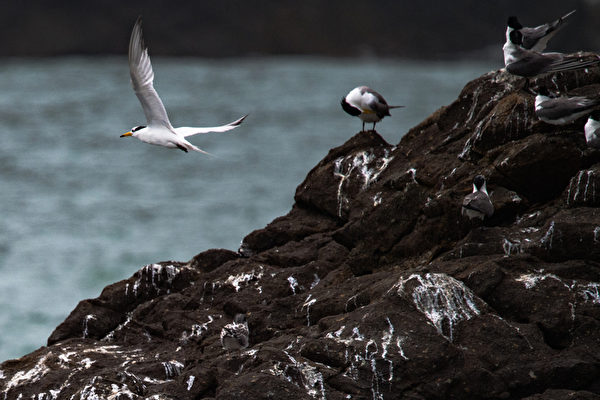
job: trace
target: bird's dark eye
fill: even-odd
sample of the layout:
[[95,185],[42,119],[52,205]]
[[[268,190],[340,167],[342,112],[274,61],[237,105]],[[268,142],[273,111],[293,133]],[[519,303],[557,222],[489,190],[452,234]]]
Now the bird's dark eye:
[[135,132],[146,127],[147,126],[137,126],[135,127],[130,131]]

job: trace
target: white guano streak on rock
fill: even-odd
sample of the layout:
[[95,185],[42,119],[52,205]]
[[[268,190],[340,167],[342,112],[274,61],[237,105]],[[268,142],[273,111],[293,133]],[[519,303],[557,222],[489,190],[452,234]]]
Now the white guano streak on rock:
[[54,353],[50,352],[46,354],[38,360],[34,367],[26,371],[19,371],[13,375],[11,379],[6,383],[5,395],[11,389],[19,386],[23,384],[29,384],[34,383],[38,381],[51,370],[45,364],[49,357]]
[[293,276],[294,275],[292,275],[287,278],[289,284],[294,296],[296,293],[296,289],[299,287],[298,282]]
[[600,305],[600,283],[589,283],[584,285],[581,285],[580,289],[580,293],[586,302],[589,301],[596,305]]
[[[477,316],[481,313],[475,304],[475,297],[471,290],[461,282],[445,274],[435,273],[428,273],[424,275],[414,274],[405,279],[401,277],[398,283],[394,285],[399,295],[409,296],[418,310],[425,315],[441,336],[452,342],[454,326],[460,322]],[[413,288],[412,293],[406,293],[406,285],[410,280],[415,280],[419,283]],[[447,327],[447,333],[443,332],[445,323]]]
[[[307,362],[299,362],[285,350],[282,352],[287,356],[291,363],[287,364],[280,361],[275,362],[269,370],[262,372],[267,372],[274,376],[278,376],[291,383],[299,387],[303,387],[309,396],[321,400],[326,400],[326,394],[323,377],[322,373],[318,371],[316,367],[311,365]],[[292,370],[292,374],[288,373]]]
[[187,391],[190,391],[193,385],[195,378],[195,376],[194,375],[190,375],[188,378],[187,382]]
[[317,299],[312,299],[312,294],[309,294],[302,306],[301,310],[302,309],[303,311],[306,306],[307,318],[307,326],[310,326],[310,308],[315,302],[316,304]]
[[98,319],[92,314],[91,314],[84,316],[83,327],[83,338],[87,338],[89,333],[88,329],[88,325],[89,321]]
[[517,239],[516,238],[513,242],[505,238],[503,238],[502,246],[506,258],[513,254],[517,254],[521,252],[521,242]]
[[526,289],[530,289],[536,286],[541,282],[547,279],[552,279],[562,284],[569,291],[573,289],[575,282],[569,285],[559,277],[553,274],[548,273],[544,274],[542,269],[531,274],[523,274],[516,278],[516,282],[522,282]]
[[[139,276],[134,283],[132,291],[136,298],[138,295],[138,291],[142,283],[148,281],[148,276],[151,284],[157,294],[160,293],[159,283],[166,281],[168,288],[171,285],[174,279],[180,272],[181,268],[173,265],[147,264],[138,271]],[[125,294],[127,295],[129,291],[129,286],[127,283],[125,290]],[[166,280],[162,278],[163,270],[166,276]],[[170,294],[170,288],[165,291]]]
[[374,153],[363,151],[356,154],[338,158],[334,162],[334,168],[333,175],[340,178],[337,190],[338,217],[342,217],[342,212],[344,205],[348,203],[348,199],[343,192],[343,185],[351,176],[354,171],[358,171],[362,179],[361,189],[364,190],[368,188],[372,182],[376,181],[380,174],[387,169],[388,165],[395,157],[390,155],[389,149],[385,149],[382,157],[377,158]]
[[311,284],[310,288],[311,290],[319,284],[320,280],[319,276],[315,273],[314,276],[314,280]]
[[169,360],[171,361],[164,362],[162,363],[165,371],[166,379],[171,379],[176,376],[180,375],[182,369],[183,369],[184,365],[180,362],[176,360]]
[[[258,281],[263,277],[264,273],[264,269],[262,265],[258,268],[258,272],[254,269],[249,272],[243,272],[239,274],[235,275],[231,275],[224,281],[217,281],[213,282],[213,290],[220,287],[224,285],[231,285],[238,293],[241,288],[242,284],[246,285],[250,282],[255,280]],[[258,283],[255,284],[258,286]]]
[[548,251],[548,249],[552,249],[552,244],[554,235],[555,227],[555,223],[556,222],[552,221],[548,229],[544,235],[540,240],[541,245],[545,247]]

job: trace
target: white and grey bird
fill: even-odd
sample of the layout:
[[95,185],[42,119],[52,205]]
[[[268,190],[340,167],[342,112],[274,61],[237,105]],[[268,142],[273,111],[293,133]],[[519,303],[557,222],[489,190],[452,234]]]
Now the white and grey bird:
[[541,52],[546,48],[548,42],[561,28],[565,26],[566,19],[576,11],[576,9],[553,21],[534,27],[524,27],[518,20],[516,16],[511,16],[508,18],[506,34],[506,40],[509,41],[509,36],[511,31],[515,30],[519,31],[523,36],[521,46],[526,49]]
[[132,86],[142,106],[147,121],[147,125],[136,126],[120,137],[132,136],[146,143],[171,148],[178,148],[186,153],[190,150],[209,154],[188,142],[185,138],[196,134],[212,132],[226,132],[239,126],[246,116],[225,125],[213,127],[184,127],[174,128],[170,122],[165,108],[153,85],[154,75],[147,48],[144,43],[142,33],[142,19],[138,18],[132,32],[129,45],[129,64]]
[[357,116],[363,121],[362,130],[365,131],[365,123],[369,122],[373,123],[373,131],[375,128],[375,124],[380,121],[386,116],[391,116],[389,109],[405,107],[403,106],[389,106],[383,96],[377,92],[366,86],[360,86],[351,90],[346,96],[342,98],[341,103],[343,110],[352,116]]
[[224,326],[221,331],[220,338],[222,346],[227,351],[247,348],[249,344],[249,329],[245,314],[236,314],[233,322]]
[[587,144],[591,147],[600,148],[600,110],[596,110],[590,114],[584,128],[584,131]]
[[462,215],[466,215],[469,219],[478,218],[482,220],[486,217],[491,217],[494,212],[494,207],[487,192],[486,181],[484,175],[476,175],[473,181],[473,192],[465,196],[462,206]]
[[593,58],[581,56],[567,55],[560,53],[541,53],[523,48],[522,43],[523,35],[517,30],[512,30],[509,35],[509,39],[503,46],[505,65],[505,69],[511,74],[527,78],[538,76],[544,74],[584,68],[594,66],[600,64],[600,59],[597,55]]
[[564,96],[556,97],[552,97],[546,87],[539,87],[535,100],[535,112],[537,117],[541,120],[549,124],[556,125],[565,125],[571,123],[580,118],[591,113],[600,103],[600,99],[592,99],[581,96],[570,97]]

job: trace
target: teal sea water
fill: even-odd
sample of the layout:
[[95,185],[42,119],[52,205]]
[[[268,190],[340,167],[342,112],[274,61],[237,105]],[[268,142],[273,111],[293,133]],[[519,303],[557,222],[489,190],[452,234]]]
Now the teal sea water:
[[361,121],[344,113],[338,102],[353,87],[365,84],[381,92],[391,105],[406,105],[378,124],[377,131],[390,143],[397,143],[410,128],[457,97],[465,83],[498,66],[490,62],[419,62],[374,59],[270,58],[212,60],[189,58],[153,58],[155,86],[162,98],[174,126],[215,126],[249,115],[242,127],[230,132],[193,136],[190,141],[216,157],[150,146],[135,139],[118,137],[133,126],[145,124],[143,112],[130,86],[126,56],[98,58],[8,59],[0,60],[0,294],[0,360],[18,357],[46,344],[47,337],[81,299],[97,297],[106,285],[128,277],[145,264],[166,260],[185,261],[210,247],[237,250],[243,237],[291,209],[295,188],[330,148],[338,146],[360,130]]

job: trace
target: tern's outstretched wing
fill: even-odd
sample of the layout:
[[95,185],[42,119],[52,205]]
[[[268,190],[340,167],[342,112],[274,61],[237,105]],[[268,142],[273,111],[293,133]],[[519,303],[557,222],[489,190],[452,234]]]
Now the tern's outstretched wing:
[[149,126],[156,125],[161,125],[172,129],[166,110],[153,85],[154,74],[148,52],[143,40],[142,31],[142,21],[140,16],[135,24],[131,36],[129,46],[129,63],[131,80],[133,88],[141,104]]
[[559,29],[563,27],[567,18],[575,12],[574,10],[554,21],[531,28],[525,27],[520,30],[523,35],[523,46],[524,48],[540,52],[544,50],[549,40],[557,33]]
[[191,136],[196,134],[214,132],[225,132],[234,129],[240,125],[244,120],[248,116],[246,115],[239,119],[228,124],[220,126],[214,127],[184,127],[174,128],[174,131],[179,135],[183,137]]

